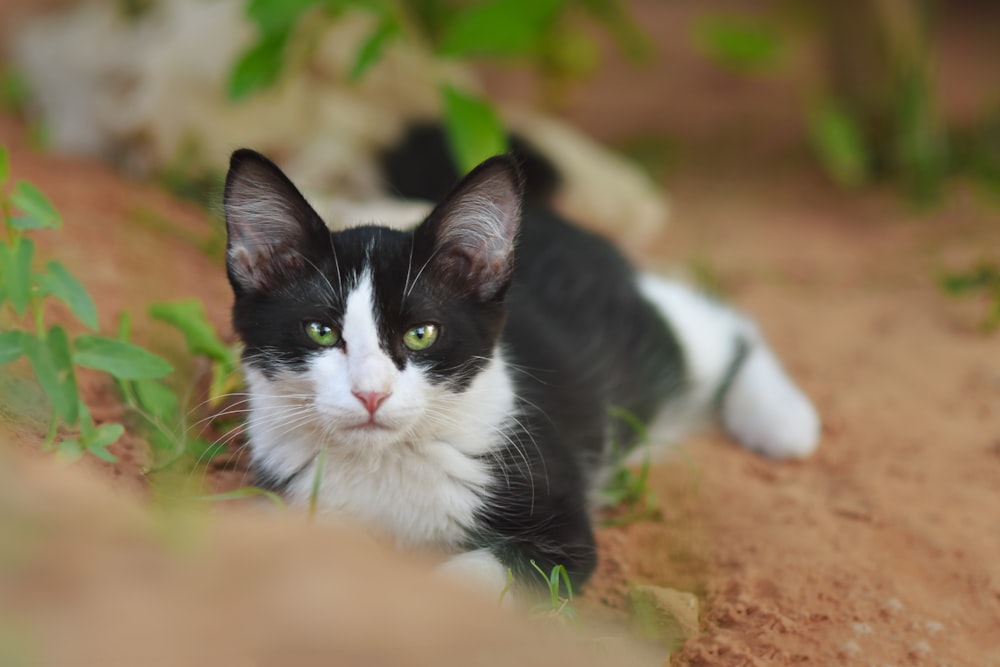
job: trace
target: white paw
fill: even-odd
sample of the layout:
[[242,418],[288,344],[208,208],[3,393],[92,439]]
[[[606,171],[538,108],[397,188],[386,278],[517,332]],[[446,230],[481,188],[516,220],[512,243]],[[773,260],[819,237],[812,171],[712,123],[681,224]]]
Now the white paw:
[[513,604],[513,597],[508,589],[508,569],[485,548],[459,554],[448,559],[437,568],[437,572],[454,581],[492,597],[500,605],[507,607]]
[[753,349],[730,386],[723,400],[722,421],[728,432],[747,448],[776,459],[794,458],[799,459],[809,456],[818,446],[820,435],[820,419],[812,403],[790,380],[771,351],[762,345]]

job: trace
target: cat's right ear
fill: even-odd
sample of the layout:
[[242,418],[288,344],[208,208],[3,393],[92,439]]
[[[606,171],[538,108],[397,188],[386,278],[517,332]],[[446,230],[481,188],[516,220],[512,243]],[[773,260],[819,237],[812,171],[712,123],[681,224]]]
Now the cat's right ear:
[[428,265],[450,284],[486,302],[502,295],[510,281],[514,262],[514,248],[521,218],[522,182],[519,169],[514,159],[507,154],[488,159],[467,175],[435,209],[417,231],[416,235],[431,238]]
[[232,286],[238,293],[267,291],[304,270],[310,262],[309,255],[318,247],[329,242],[329,232],[322,220],[300,192],[277,166],[263,155],[248,149],[241,149],[233,152],[225,185],[224,206],[227,230],[227,269]]

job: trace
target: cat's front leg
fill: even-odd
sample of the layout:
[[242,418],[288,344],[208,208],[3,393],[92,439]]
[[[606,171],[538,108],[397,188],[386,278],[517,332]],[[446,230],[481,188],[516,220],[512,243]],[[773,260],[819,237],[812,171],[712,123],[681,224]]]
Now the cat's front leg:
[[514,596],[509,595],[510,569],[487,549],[482,548],[454,555],[438,566],[437,572],[445,577],[462,585],[492,597],[501,605],[505,607],[510,606]]

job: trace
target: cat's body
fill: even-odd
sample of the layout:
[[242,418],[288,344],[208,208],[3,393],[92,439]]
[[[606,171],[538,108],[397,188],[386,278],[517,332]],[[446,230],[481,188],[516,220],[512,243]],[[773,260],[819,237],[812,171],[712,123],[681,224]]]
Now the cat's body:
[[471,174],[412,233],[367,226],[331,233],[275,166],[248,150],[235,153],[227,183],[228,267],[236,298],[233,323],[243,342],[250,399],[249,438],[257,482],[281,492],[298,505],[314,499],[322,510],[363,519],[406,546],[454,553],[451,568],[473,570],[502,587],[509,567],[521,585],[537,580],[529,561],[546,570],[563,564],[577,584],[587,578],[596,560],[589,515],[613,448],[624,449],[636,435],[615,413],[663,424],[674,435],[716,412],[732,434],[749,446],[776,457],[807,455],[817,443],[819,422],[809,402],[787,378],[750,321],[678,285],[636,272],[608,243],[559,219],[536,191],[523,205],[518,170],[511,157],[492,158]]

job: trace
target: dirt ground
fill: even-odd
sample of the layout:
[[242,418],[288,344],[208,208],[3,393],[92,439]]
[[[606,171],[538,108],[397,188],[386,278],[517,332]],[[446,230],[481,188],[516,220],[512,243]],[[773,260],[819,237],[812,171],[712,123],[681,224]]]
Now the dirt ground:
[[[730,300],[756,317],[792,373],[815,399],[825,423],[819,453],[802,463],[775,464],[745,452],[715,433],[692,438],[671,458],[654,466],[651,484],[662,504],[662,519],[600,530],[601,566],[586,596],[585,608],[623,608],[626,586],[639,581],[695,592],[702,600],[701,634],[670,659],[672,665],[897,665],[1000,666],[1000,334],[986,335],[977,329],[986,302],[946,297],[935,283],[941,270],[965,268],[980,258],[1000,259],[1000,209],[967,184],[954,184],[947,201],[929,213],[918,213],[888,188],[853,194],[828,186],[788,139],[789,105],[765,105],[761,97],[794,95],[779,82],[763,92],[735,89],[709,71],[700,78],[696,67],[693,86],[714,89],[673,105],[661,100],[657,113],[640,97],[629,133],[608,121],[606,103],[621,80],[602,73],[594,89],[571,101],[568,114],[596,135],[619,141],[634,133],[684,131],[687,143],[679,147],[665,181],[672,205],[672,226],[637,259],[647,267],[708,266]],[[22,120],[0,114],[0,142],[10,147],[15,176],[31,180],[48,193],[67,221],[57,243],[39,236],[41,251],[57,257],[85,282],[98,304],[103,330],[111,330],[121,309],[134,313],[139,338],[169,352],[181,343],[149,325],[141,315],[150,301],[198,296],[219,328],[228,332],[229,293],[222,268],[197,247],[213,233],[206,214],[149,184],[125,182],[106,165],[32,149]],[[87,462],[127,489],[142,490],[145,483],[138,471],[139,443],[127,436],[117,466]],[[704,121],[698,108],[718,108],[720,89],[757,100],[746,112]],[[94,378],[84,380],[98,420],[120,417],[110,391]],[[711,149],[731,145],[743,131],[750,136],[741,159],[716,160]],[[501,71],[491,83],[501,95],[513,96],[521,82]],[[15,428],[19,440],[32,440],[31,422]],[[216,479],[217,488],[233,485],[239,474]]]

